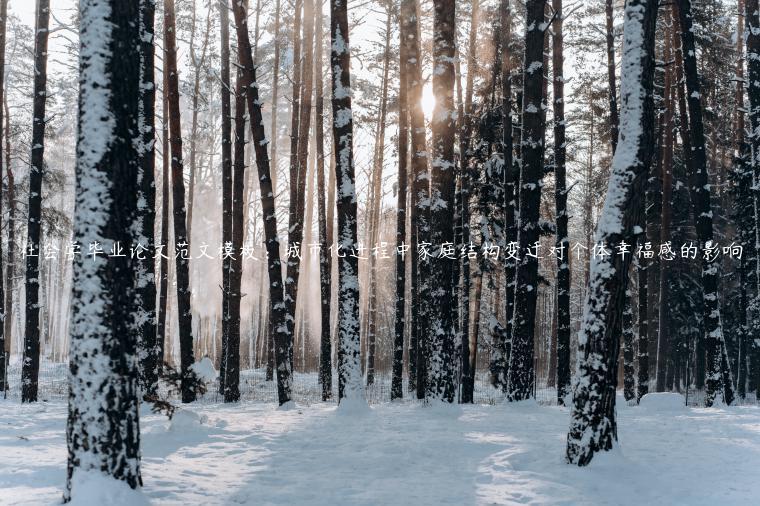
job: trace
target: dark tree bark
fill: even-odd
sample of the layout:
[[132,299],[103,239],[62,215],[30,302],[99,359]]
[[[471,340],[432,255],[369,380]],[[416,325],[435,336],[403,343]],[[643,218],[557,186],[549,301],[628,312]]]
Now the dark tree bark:
[[246,9],[242,2],[234,2],[233,8],[238,44],[238,52],[242,76],[241,88],[245,90],[247,108],[249,113],[259,181],[267,255],[267,267],[270,287],[271,325],[274,332],[276,365],[279,404],[283,405],[291,400],[291,371],[288,347],[290,339],[287,333],[286,315],[276,218],[275,197],[273,191],[267,147],[267,141],[262,120],[262,114],[250,41],[247,29]]
[[353,124],[351,102],[350,57],[347,0],[331,0],[331,57],[332,79],[333,142],[336,165],[338,230],[336,242],[343,253],[338,252],[339,283],[338,288],[338,321],[339,401],[365,402],[361,374],[359,310],[358,258],[350,255],[350,251],[357,251],[357,214],[353,149]]
[[628,289],[625,296],[625,306],[622,317],[622,325],[624,376],[624,397],[626,401],[630,401],[636,398],[635,385],[634,352],[634,344],[635,335],[633,323],[632,290]]
[[563,24],[562,11],[562,0],[553,0],[553,9],[555,13],[553,24],[553,62],[554,128],[554,159],[556,218],[556,246],[561,253],[557,258],[556,302],[557,306],[557,387],[558,402],[564,405],[564,399],[570,389],[570,335],[571,331],[570,310],[570,286],[571,278],[569,258],[570,246],[568,235],[567,191],[566,178],[566,145],[564,103],[563,42],[562,28]]
[[527,3],[523,89],[522,162],[519,193],[519,222],[518,239],[521,255],[516,274],[514,321],[512,331],[507,394],[510,401],[524,400],[533,396],[534,368],[534,334],[538,278],[538,258],[526,254],[539,239],[539,212],[544,163],[545,106],[543,92],[545,78],[544,73],[545,1],[529,0]]
[[430,225],[430,236],[435,259],[430,263],[436,278],[436,288],[431,291],[430,306],[431,312],[429,334],[426,338],[431,342],[430,353],[429,379],[425,399],[438,399],[450,403],[455,400],[456,388],[456,376],[454,355],[456,334],[454,327],[453,313],[456,309],[454,298],[453,260],[445,256],[444,246],[453,247],[454,235],[454,207],[455,173],[454,143],[456,130],[454,98],[455,70],[455,4],[453,0],[434,0],[433,65],[436,70],[433,74],[433,90],[437,102],[431,119],[432,143]]
[[[5,103],[4,90],[5,56],[6,26],[7,16],[7,4],[8,0],[0,0],[0,177],[2,174],[2,169],[4,160],[3,155],[3,151],[4,141],[2,132],[4,123],[3,116],[4,108],[1,106]],[[6,303],[6,297],[4,289],[11,291],[11,286],[4,286],[4,279],[0,279],[0,299],[3,305],[0,309],[0,392],[6,391],[8,387],[6,365],[9,358],[5,350],[6,346],[4,341],[11,339],[10,334],[5,332],[5,321],[10,305]],[[2,245],[0,240],[0,278],[3,276]],[[2,228],[2,199],[0,196],[0,228]],[[10,270],[10,265],[6,265],[5,268]],[[5,168],[10,172],[10,167]],[[8,188],[10,193],[10,186]]]
[[[12,336],[12,326],[14,310],[14,280],[16,268],[15,258],[16,254],[15,228],[16,224],[16,205],[14,172],[11,165],[10,150],[10,116],[6,94],[2,104],[5,114],[4,126],[5,130],[5,164],[7,179],[8,218],[7,227],[8,232],[7,241],[7,261],[5,271],[5,308],[4,312],[3,333],[5,337],[4,347],[0,348],[0,361],[4,355],[8,361],[10,355],[10,347]],[[7,369],[3,376],[6,390],[8,388],[7,375]]]
[[[140,308],[136,293],[137,271],[129,255],[89,257],[83,254],[75,257],[73,273],[69,408],[67,431],[68,455],[66,501],[76,497],[76,473],[99,472],[135,488],[141,485],[140,460],[137,336],[134,330],[134,314]],[[84,0],[80,5],[80,47],[79,128],[77,149],[74,239],[81,245],[97,241],[105,247],[118,243],[125,245],[135,243],[138,218],[139,166],[137,149],[140,73],[140,37],[138,3],[112,0]]]
[[[639,403],[641,398],[649,392],[649,384],[648,319],[648,281],[647,268],[643,261],[639,260],[636,264],[636,268],[638,284],[638,319],[637,356],[638,368],[636,398]],[[643,237],[646,233],[646,227],[643,227]]]
[[322,400],[326,401],[332,398],[331,336],[330,320],[331,310],[331,297],[332,285],[331,281],[332,263],[329,246],[325,193],[324,117],[324,85],[322,72],[323,46],[323,16],[321,8],[316,8],[315,13],[315,43],[316,47],[314,68],[315,86],[315,132],[317,175],[317,193],[319,241],[321,245],[319,261],[320,271],[321,316],[320,359],[319,379],[322,386]]
[[[293,26],[293,77],[292,83],[293,91],[291,105],[292,110],[290,144],[289,188],[288,247],[289,252],[286,257],[285,296],[287,315],[288,334],[290,342],[287,349],[293,369],[293,337],[295,333],[298,282],[300,273],[300,255],[290,254],[291,248],[302,249],[303,227],[306,181],[306,159],[301,159],[300,143],[307,144],[305,150],[308,149],[308,122],[310,118],[310,108],[300,102],[307,99],[311,101],[311,83],[309,83],[308,90],[304,82],[306,67],[312,65],[301,55],[302,43],[307,52],[312,50],[311,33],[306,41],[306,30],[310,24],[308,20],[304,25],[304,32],[302,37],[302,23],[301,16],[304,0],[295,0],[295,6]],[[307,117],[306,130],[302,129],[301,122]]]
[[137,323],[140,331],[139,348],[140,370],[140,385],[144,396],[152,397],[157,394],[160,363],[160,355],[157,340],[156,290],[155,265],[153,254],[155,247],[154,232],[156,212],[155,191],[155,99],[156,91],[154,71],[154,38],[155,0],[140,0],[140,95],[138,125],[140,135],[138,141],[139,170],[138,174],[139,196],[138,216],[140,231],[136,242],[145,248],[138,263],[137,284],[140,305]]
[[165,356],[165,349],[167,337],[167,324],[169,277],[169,262],[168,251],[170,215],[170,152],[168,106],[168,83],[166,67],[166,59],[164,54],[162,102],[162,182],[161,213],[161,236],[160,279],[157,336],[158,334],[158,363],[159,373],[161,372]]
[[406,299],[406,268],[405,255],[398,254],[406,241],[408,161],[409,157],[409,121],[408,78],[404,68],[407,58],[407,48],[404,43],[403,32],[400,31],[399,50],[399,80],[398,103],[399,110],[398,129],[398,186],[396,216],[396,267],[395,308],[391,400],[403,398],[403,361]]
[[[708,177],[699,79],[690,0],[678,0],[678,10],[681,32],[691,143],[690,191],[694,208],[695,225],[701,250],[713,243],[713,224]],[[708,407],[712,405],[716,396],[722,393],[723,401],[730,405],[734,399],[733,380],[726,360],[722,360],[725,350],[718,290],[718,262],[710,261],[702,254],[702,276],[703,300],[707,355],[707,372],[705,402]]]
[[417,5],[415,0],[402,0],[400,8],[400,30],[407,57],[401,70],[406,73],[409,94],[407,98],[410,108],[412,193],[410,207],[411,238],[410,251],[413,256],[411,264],[411,306],[416,317],[411,323],[409,350],[409,388],[417,393],[418,398],[424,397],[426,375],[426,362],[421,340],[422,332],[427,316],[427,304],[419,304],[427,297],[428,285],[418,251],[418,245],[427,238],[428,226],[425,203],[428,196],[428,160],[423,110],[421,105],[422,91],[422,80],[420,64],[420,49]]
[[40,282],[39,257],[41,238],[41,219],[42,183],[45,166],[44,156],[46,113],[47,54],[49,26],[49,0],[38,0],[37,6],[35,30],[32,143],[30,164],[27,234],[26,277],[26,311],[22,374],[22,402],[37,402],[40,353],[40,305],[39,288]]
[[176,270],[177,302],[179,325],[180,360],[181,374],[181,395],[183,403],[193,402],[196,398],[196,393],[192,387],[194,374],[190,368],[194,362],[192,318],[187,227],[187,217],[185,203],[184,170],[182,152],[182,137],[177,60],[175,12],[174,0],[165,0],[164,9],[164,38],[167,76],[170,134],[172,196],[174,236],[178,253],[175,257]]
[[[228,1],[222,0],[219,3],[220,14],[221,62],[220,72],[221,88],[221,147],[222,169],[222,242],[224,246],[232,245],[232,187],[233,183],[232,164],[232,153],[231,94],[229,30],[229,8]],[[230,281],[232,265],[232,256],[223,254],[222,259],[222,344],[219,374],[219,388],[220,394],[224,395],[225,391],[227,352],[230,336]]]
[[614,0],[605,0],[606,40],[607,62],[608,86],[608,96],[610,120],[610,139],[613,156],[616,150],[618,140],[619,116],[617,101],[616,71],[615,56],[614,21]]
[[[631,255],[612,255],[592,259],[584,315],[579,334],[578,365],[579,378],[575,385],[570,428],[568,435],[566,455],[568,462],[581,466],[588,465],[596,452],[610,450],[617,438],[615,404],[619,342]],[[615,245],[623,241],[633,243],[643,220],[641,198],[646,178],[654,153],[654,111],[653,96],[654,46],[657,3],[650,0],[630,0],[626,5],[622,64],[623,68],[621,122],[619,145],[613,161],[607,196],[596,232],[596,240],[606,245]]]

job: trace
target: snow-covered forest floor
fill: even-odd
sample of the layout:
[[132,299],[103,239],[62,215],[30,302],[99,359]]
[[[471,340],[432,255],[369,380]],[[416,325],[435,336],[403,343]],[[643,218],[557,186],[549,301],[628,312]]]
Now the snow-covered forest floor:
[[[760,493],[760,407],[750,406],[705,409],[677,406],[661,395],[636,407],[618,407],[620,449],[596,456],[589,469],[565,464],[563,457],[569,415],[567,409],[529,403],[438,407],[407,403],[376,405],[364,412],[342,412],[331,404],[316,404],[283,411],[266,402],[194,405],[178,412],[170,423],[164,416],[144,413],[141,417],[144,495],[153,504],[455,504],[669,504],[709,505],[756,504]],[[62,401],[25,405],[0,399],[0,504],[52,504],[60,501],[65,477],[66,451],[65,436],[66,404]]]

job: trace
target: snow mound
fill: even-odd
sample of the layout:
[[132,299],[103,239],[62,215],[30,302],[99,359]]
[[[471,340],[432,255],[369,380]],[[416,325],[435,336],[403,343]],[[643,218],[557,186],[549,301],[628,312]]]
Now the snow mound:
[[133,490],[123,481],[115,479],[97,471],[78,471],[74,473],[72,484],[72,495],[71,506],[88,506],[97,505],[120,506],[146,506],[151,504],[140,490]]
[[201,416],[193,411],[178,408],[172,416],[169,428],[171,431],[184,432],[190,429],[196,429],[203,425],[207,420],[207,416]]
[[213,382],[217,376],[217,372],[214,367],[213,363],[208,357],[204,357],[199,361],[194,363],[190,368],[196,375],[199,378],[206,383]]
[[340,401],[338,407],[336,410],[337,415],[342,416],[367,416],[371,411],[368,404],[364,398],[345,398]]
[[675,393],[664,392],[662,393],[649,393],[643,396],[640,401],[640,406],[653,411],[679,411],[685,409],[685,399],[681,394]]

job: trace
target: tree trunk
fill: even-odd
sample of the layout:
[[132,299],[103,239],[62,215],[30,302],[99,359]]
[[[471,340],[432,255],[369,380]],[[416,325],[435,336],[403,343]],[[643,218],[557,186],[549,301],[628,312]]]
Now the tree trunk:
[[276,366],[279,404],[283,405],[291,400],[291,368],[288,353],[289,336],[287,332],[286,315],[277,229],[275,199],[273,191],[267,147],[267,141],[264,129],[256,79],[256,70],[253,63],[251,46],[247,28],[246,7],[240,2],[235,2],[233,8],[238,44],[238,53],[242,75],[241,89],[245,90],[246,101],[250,119],[259,181],[267,256],[267,268],[269,277],[271,325],[274,334]]
[[407,58],[401,70],[406,73],[409,94],[407,98],[410,108],[412,189],[410,208],[411,237],[410,250],[413,256],[411,270],[411,307],[416,309],[416,318],[412,319],[409,346],[409,388],[416,391],[418,399],[424,397],[426,373],[425,360],[421,340],[423,326],[426,320],[427,304],[419,304],[427,295],[428,282],[421,268],[422,264],[418,250],[418,244],[426,239],[428,231],[426,204],[429,189],[428,185],[426,139],[423,110],[421,105],[422,91],[422,79],[420,65],[420,51],[417,0],[402,0],[400,8],[400,31]]
[[608,92],[610,131],[610,139],[613,156],[616,150],[618,140],[619,118],[617,99],[616,73],[614,37],[614,0],[605,0],[606,37],[607,62],[608,84]]
[[[545,2],[537,0],[528,0],[527,5],[523,91],[522,166],[520,181],[518,242],[521,252],[527,252],[539,241],[539,211],[541,195],[541,183],[544,171],[544,155],[545,113],[543,91],[545,78],[544,74]],[[538,257],[524,255],[518,263],[516,275],[514,322],[512,330],[509,367],[508,398],[511,402],[533,397],[534,367],[533,363],[534,335],[538,278]]]
[[[385,140],[389,79],[391,30],[392,10],[390,5],[387,6],[385,47],[384,55],[382,89],[378,123],[376,148],[373,169],[374,188],[373,192],[374,198],[372,204],[370,230],[371,240],[367,247],[372,248],[377,246],[380,238],[382,190],[382,177],[384,162]],[[368,343],[367,366],[367,385],[374,383],[376,348],[377,307],[377,282],[376,269],[378,252],[370,249],[369,263],[368,267],[369,275],[368,292],[369,290],[367,339]]]
[[154,37],[155,0],[140,0],[140,94],[138,124],[140,135],[138,142],[139,169],[138,178],[140,206],[138,206],[138,218],[140,229],[137,239],[138,244],[145,248],[138,256],[137,288],[140,304],[138,319],[140,323],[139,355],[140,363],[140,380],[143,396],[154,397],[158,392],[159,360],[160,355],[157,340],[155,262],[153,256],[155,248],[154,232],[156,212],[155,203],[155,114]]
[[167,313],[169,309],[169,298],[168,294],[169,282],[169,259],[167,250],[169,243],[170,195],[169,191],[170,183],[170,154],[168,108],[168,84],[166,66],[166,58],[164,58],[163,75],[162,104],[163,119],[162,130],[162,173],[161,226],[160,279],[157,336],[158,334],[158,361],[159,375],[162,370],[165,357],[166,342],[168,337]]
[[[4,289],[8,292],[12,291],[10,283],[4,286],[5,279],[0,279],[0,301],[3,305],[0,309],[0,392],[5,392],[8,387],[6,366],[10,356],[6,352],[6,341],[11,339],[10,333],[5,333],[6,327],[5,323],[10,307]],[[3,154],[3,128],[4,124],[3,117],[5,99],[4,92],[5,54],[7,7],[8,0],[0,0],[0,178],[4,161]],[[0,240],[0,278],[3,276],[2,245]],[[2,199],[0,195],[0,228],[2,228]],[[11,191],[11,178],[8,182],[8,195]],[[12,244],[10,240],[11,233],[9,227],[9,251]],[[5,266],[6,270],[11,268],[10,262]],[[10,167],[5,167],[10,176]],[[9,197],[9,209],[12,204]]]
[[174,236],[177,252],[175,257],[177,309],[178,309],[182,402],[187,403],[195,401],[196,393],[192,386],[194,374],[190,368],[194,362],[191,299],[189,269],[189,251],[185,202],[184,169],[182,154],[181,119],[180,113],[177,59],[175,13],[174,0],[165,0],[164,39],[166,50],[166,56],[170,135],[172,195]]
[[49,0],[38,0],[36,16],[34,60],[34,79],[32,141],[30,164],[27,237],[26,274],[26,309],[22,375],[22,402],[37,402],[40,353],[40,311],[39,288],[40,283],[39,256],[41,241],[41,220],[42,182],[45,169],[44,154],[46,115],[47,54],[49,26]]
[[[75,256],[73,274],[69,407],[67,431],[68,455],[67,482],[64,501],[76,498],[76,473],[100,472],[135,489],[141,485],[140,459],[137,337],[134,332],[134,315],[139,307],[136,291],[137,271],[129,255],[89,257],[83,254]],[[80,103],[76,174],[76,207],[74,223],[74,240],[83,245],[98,242],[105,248],[118,242],[123,245],[134,244],[138,223],[139,162],[137,149],[140,76],[140,28],[138,22],[138,2],[86,0],[80,4]]]
[[406,292],[406,269],[405,254],[400,254],[406,242],[408,161],[409,155],[409,123],[408,78],[404,66],[407,59],[407,48],[404,42],[403,32],[400,31],[399,50],[399,82],[398,101],[399,105],[398,132],[398,185],[396,217],[396,259],[395,316],[391,396],[391,400],[403,398],[403,361],[405,322]]
[[623,356],[623,371],[624,397],[627,402],[636,399],[635,385],[634,352],[634,344],[635,334],[633,324],[632,291],[630,288],[626,291],[625,298],[625,306],[622,317]]
[[564,405],[564,399],[570,389],[570,336],[571,332],[570,309],[570,286],[571,278],[569,258],[570,248],[568,233],[567,191],[566,180],[566,144],[564,106],[563,35],[562,0],[553,0],[555,15],[553,23],[553,64],[554,126],[554,157],[556,220],[556,247],[561,253],[557,258],[556,302],[557,306],[557,393],[559,403]]
[[[567,461],[581,466],[588,465],[596,452],[610,450],[617,437],[615,414],[615,403],[619,342],[631,255],[599,256],[591,260],[589,285],[584,314],[579,334],[578,365],[579,378],[575,386],[570,428],[567,441]],[[622,65],[624,78],[622,84],[621,129],[618,148],[614,157],[607,195],[596,232],[596,241],[608,245],[616,245],[623,241],[633,242],[643,219],[640,199],[654,151],[654,110],[653,97],[654,45],[657,3],[645,0],[630,0],[626,5]]]
[[333,149],[336,159],[338,230],[337,238],[338,248],[343,249],[343,257],[338,250],[339,289],[338,294],[338,321],[339,401],[364,402],[364,394],[361,374],[359,308],[358,259],[347,252],[357,250],[357,218],[353,148],[353,124],[351,102],[350,57],[347,7],[346,0],[331,0],[331,51],[333,130]]
[[[692,200],[694,208],[695,226],[701,250],[713,244],[713,223],[707,169],[699,77],[697,69],[696,53],[690,0],[679,0],[678,7],[682,43],[691,139],[691,166],[690,183]],[[725,343],[723,334],[718,287],[718,263],[711,261],[702,254],[702,282],[704,315],[707,351],[707,374],[705,402],[708,407],[712,405],[716,396],[722,392],[723,401],[730,406],[734,399],[733,381],[727,363],[723,364],[722,357],[725,351]]]

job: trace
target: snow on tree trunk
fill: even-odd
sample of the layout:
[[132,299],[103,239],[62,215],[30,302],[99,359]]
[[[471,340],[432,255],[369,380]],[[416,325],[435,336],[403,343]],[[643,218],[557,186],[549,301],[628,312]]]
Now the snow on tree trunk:
[[453,0],[434,0],[433,55],[433,91],[436,98],[436,103],[431,122],[432,144],[430,214],[432,252],[435,259],[429,263],[436,279],[435,286],[431,291],[430,306],[431,310],[429,334],[430,350],[429,380],[427,384],[426,399],[438,399],[453,403],[456,394],[454,356],[456,333],[454,328],[453,313],[456,309],[454,302],[453,260],[447,256],[457,253],[447,253],[446,248],[454,248],[454,202],[455,180],[454,140],[456,128],[456,112],[454,108],[455,48],[455,5]]
[[331,280],[332,264],[332,258],[329,248],[327,217],[325,197],[325,165],[324,142],[324,92],[322,66],[324,41],[323,36],[323,16],[321,8],[316,8],[315,13],[315,38],[316,46],[314,62],[315,92],[315,139],[317,154],[317,193],[319,241],[321,245],[319,256],[319,266],[321,305],[321,326],[319,380],[322,387],[322,400],[326,401],[332,398],[331,329],[330,325],[332,284]]
[[[625,9],[622,65],[620,130],[618,144],[613,160],[607,194],[595,235],[596,242],[611,247],[625,241],[631,242],[639,231],[643,208],[639,203],[654,150],[654,109],[653,102],[654,38],[658,3],[653,0],[629,0]],[[631,255],[619,255],[616,250],[614,255],[593,257],[590,264],[589,285],[578,340],[578,371],[574,384],[574,396],[566,454],[568,462],[582,466],[587,465],[596,452],[611,449],[616,438],[615,401],[620,330]]]
[[[89,255],[83,250],[74,260],[73,276],[69,408],[67,431],[68,461],[66,500],[72,499],[72,483],[76,474],[92,471],[108,475],[135,488],[141,484],[138,406],[138,335],[134,326],[137,269],[128,252],[125,256]],[[138,3],[113,0],[81,0],[80,5],[80,67],[79,126],[77,148],[74,240],[82,246],[98,243],[106,253],[113,247],[127,248],[137,239],[139,175],[138,155],[134,137],[138,124],[140,76],[140,32],[138,24]]]
[[270,286],[271,324],[274,335],[274,352],[276,364],[278,399],[280,406],[291,401],[292,391],[292,374],[288,349],[291,340],[288,334],[286,319],[286,311],[277,230],[275,199],[273,191],[267,147],[268,142],[265,135],[256,77],[247,25],[246,9],[243,2],[233,2],[233,8],[238,44],[238,53],[242,76],[242,88],[246,90],[246,100],[253,137],[253,143],[259,180],[263,220],[267,254],[267,268]]
[[357,228],[357,208],[353,151],[353,123],[351,103],[350,58],[347,0],[331,0],[331,57],[332,79],[333,141],[336,166],[338,223],[337,246],[339,282],[338,287],[338,349],[339,401],[364,402],[360,352],[358,258],[350,253],[358,251]]
[[[398,254],[406,243],[407,199],[408,166],[409,152],[409,88],[408,77],[404,68],[407,58],[407,48],[404,42],[403,32],[400,30],[399,51],[399,80],[398,101],[399,105],[398,132],[398,181],[396,228],[396,250]],[[392,375],[391,400],[403,398],[403,362],[406,296],[406,255],[397,254],[396,258],[395,316]]]
[[533,362],[535,317],[538,286],[538,258],[527,253],[534,252],[540,236],[539,223],[539,213],[544,165],[545,104],[544,99],[544,45],[547,26],[545,19],[545,2],[540,0],[529,0],[526,4],[526,23],[523,92],[523,121],[521,145],[522,155],[522,166],[519,187],[518,241],[521,255],[516,272],[514,321],[512,329],[507,392],[509,401],[517,401],[529,398],[533,396],[534,368]]
[[[232,246],[232,187],[233,183],[232,164],[232,143],[231,100],[230,96],[232,91],[230,71],[229,24],[229,2],[224,0],[219,2],[220,15],[221,61],[220,71],[221,89],[221,136],[222,202],[222,246]],[[222,255],[222,343],[219,373],[219,392],[224,396],[225,388],[227,353],[230,337],[230,283],[232,264],[232,255]]]
[[624,373],[624,397],[626,401],[630,401],[636,398],[635,388],[634,349],[634,342],[635,334],[633,324],[632,291],[630,288],[626,290],[622,320],[623,355]]
[[140,92],[137,148],[139,160],[138,184],[139,188],[138,200],[137,243],[136,247],[140,246],[140,260],[137,264],[137,292],[140,302],[139,312],[136,318],[140,333],[139,345],[140,381],[143,395],[150,397],[157,395],[160,360],[160,352],[157,339],[155,262],[153,256],[155,246],[154,233],[156,212],[155,207],[155,98],[156,90],[154,74],[154,38],[155,0],[139,0],[140,18]]
[[[690,186],[696,230],[701,254],[707,247],[713,247],[713,216],[710,199],[711,192],[708,176],[700,89],[690,0],[679,0],[678,8],[683,51],[684,69],[691,141],[690,168]],[[719,262],[710,260],[706,254],[702,254],[702,280],[704,316],[707,352],[707,368],[705,402],[708,407],[712,405],[716,396],[722,394],[723,400],[726,404],[731,404],[734,399],[733,381],[727,362],[722,359],[725,349],[718,288],[719,276],[718,272]]]
[[[6,364],[9,358],[5,351],[5,342],[11,338],[10,334],[5,332],[5,321],[10,304],[6,304],[6,296],[4,290],[11,291],[11,285],[3,286],[2,271],[3,273],[3,265],[2,244],[0,244],[0,304],[4,304],[0,308],[0,343],[0,393],[6,391],[8,387],[6,380],[7,375]],[[8,0],[0,0],[0,177],[2,177],[3,155],[3,122],[4,84],[3,86],[5,67],[5,52],[7,9]],[[0,196],[0,228],[2,228],[2,199]],[[10,264],[6,267],[10,270]]]
[[566,146],[564,102],[563,43],[562,0],[553,0],[555,15],[553,23],[553,62],[554,128],[554,161],[556,216],[556,249],[562,253],[557,256],[557,271],[556,292],[557,314],[557,396],[559,404],[564,404],[564,399],[570,388],[570,335],[571,331],[570,308],[570,244],[568,236],[567,189],[566,182]]
[[47,54],[49,26],[49,0],[39,0],[37,4],[35,32],[32,134],[30,165],[27,231],[26,284],[25,290],[26,308],[22,374],[22,402],[37,402],[40,353],[40,300],[39,293],[40,281],[39,256],[41,243],[42,199],[42,182],[45,169],[44,152],[46,116]]
[[181,394],[183,403],[193,402],[196,398],[196,393],[192,386],[194,381],[191,367],[194,363],[193,334],[189,265],[189,248],[187,228],[187,215],[185,205],[184,171],[182,141],[182,136],[177,57],[175,11],[174,0],[165,0],[164,9],[164,24],[165,54],[168,76],[167,82],[168,92],[171,155],[171,171],[174,237],[177,251],[175,256],[177,309],[178,309],[181,378]]

